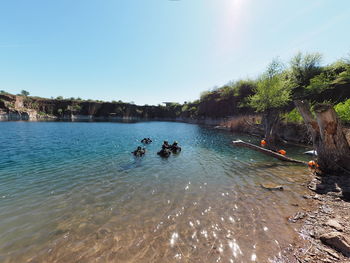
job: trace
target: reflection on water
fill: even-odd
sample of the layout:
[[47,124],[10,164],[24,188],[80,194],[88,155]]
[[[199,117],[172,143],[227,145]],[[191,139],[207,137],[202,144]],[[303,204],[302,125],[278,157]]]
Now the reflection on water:
[[[300,184],[305,181],[308,172],[303,167],[281,163],[251,151],[232,147],[229,142],[234,139],[257,140],[252,138],[188,124],[155,122],[130,124],[106,123],[46,123],[4,122],[0,125],[0,210],[0,262],[208,262],[265,262],[279,254],[281,249],[291,243],[296,236],[293,226],[285,218],[297,211],[295,204],[303,205],[303,188]],[[181,154],[165,159],[160,158],[156,153],[164,139],[180,142],[183,150]],[[138,161],[129,154],[143,137],[152,137],[153,143],[147,146],[146,156]],[[263,182],[272,182],[284,185],[285,191],[266,191],[259,186]],[[287,148],[288,154],[297,155],[305,149]]]

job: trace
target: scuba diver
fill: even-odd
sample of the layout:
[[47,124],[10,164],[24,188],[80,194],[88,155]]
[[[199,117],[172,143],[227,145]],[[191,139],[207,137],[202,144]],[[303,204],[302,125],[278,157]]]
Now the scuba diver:
[[182,147],[178,146],[178,142],[176,141],[170,146],[170,150],[173,151],[171,152],[175,154],[181,152],[181,148]]
[[145,148],[141,148],[139,145],[136,150],[132,152],[133,155],[137,157],[140,157],[144,155],[146,151]]
[[164,148],[165,149],[169,149],[171,147],[168,142],[169,141],[164,141],[162,146],[162,150]]
[[168,158],[171,154],[170,146],[167,141],[164,141],[162,147],[162,148],[157,154],[161,156],[162,157]]
[[153,141],[149,138],[145,138],[140,141],[142,142],[140,143],[149,144]]

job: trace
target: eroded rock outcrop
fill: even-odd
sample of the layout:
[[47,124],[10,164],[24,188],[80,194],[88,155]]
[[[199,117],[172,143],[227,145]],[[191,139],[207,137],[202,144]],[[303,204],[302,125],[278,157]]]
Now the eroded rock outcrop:
[[328,232],[330,233],[326,233],[320,236],[320,240],[324,243],[332,247],[343,254],[348,257],[350,257],[350,238],[347,236],[341,233],[337,232]]

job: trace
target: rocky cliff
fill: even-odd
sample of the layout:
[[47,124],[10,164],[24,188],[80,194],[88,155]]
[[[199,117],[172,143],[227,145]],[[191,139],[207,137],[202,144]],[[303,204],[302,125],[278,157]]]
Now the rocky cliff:
[[34,97],[26,97],[7,94],[0,94],[0,120],[30,120],[34,121],[41,120],[55,120],[78,121],[129,121],[152,120],[177,121],[181,121],[193,123],[199,123],[211,125],[218,125],[229,119],[223,116],[199,116],[193,117],[186,111],[182,111],[183,105],[176,104],[165,106],[160,105],[156,106],[139,106],[134,104],[119,102],[109,102],[87,101],[64,99],[49,99]]

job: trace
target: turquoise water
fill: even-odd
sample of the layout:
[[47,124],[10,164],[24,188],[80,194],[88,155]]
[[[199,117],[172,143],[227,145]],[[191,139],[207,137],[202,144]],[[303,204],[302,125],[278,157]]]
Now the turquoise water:
[[[265,261],[278,255],[281,247],[286,246],[296,238],[294,227],[285,218],[300,210],[295,204],[304,205],[302,183],[307,179],[308,171],[303,167],[279,162],[271,158],[249,150],[231,146],[230,142],[238,138],[257,142],[256,138],[189,124],[162,122],[130,123],[0,122],[0,262],[236,262]],[[165,139],[170,142],[177,140],[184,150],[178,155],[173,155],[168,159],[161,159],[156,153]],[[153,143],[146,146],[147,152],[144,158],[136,159],[129,153],[140,145],[139,141],[145,137],[153,138]],[[285,185],[285,191],[277,192],[266,191],[259,186],[264,182],[272,182]],[[289,155],[300,158],[304,148],[285,147]]]

